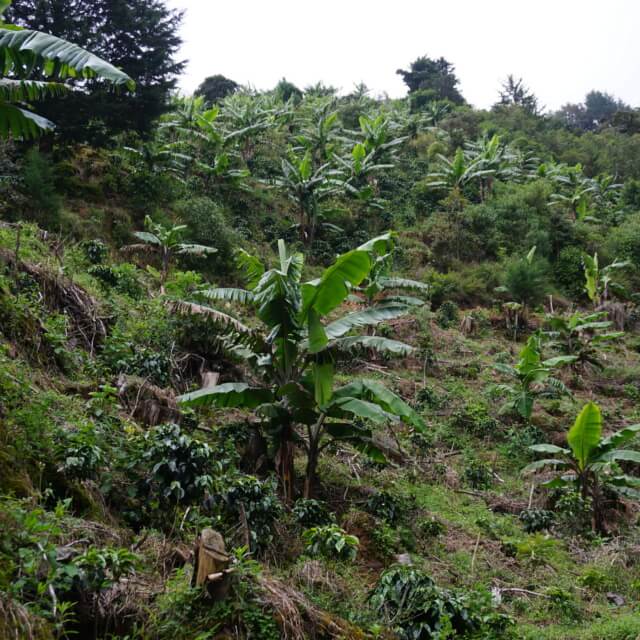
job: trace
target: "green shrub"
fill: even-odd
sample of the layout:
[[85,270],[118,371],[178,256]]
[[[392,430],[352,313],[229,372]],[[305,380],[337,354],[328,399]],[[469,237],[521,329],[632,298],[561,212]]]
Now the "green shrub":
[[330,523],[335,519],[326,503],[319,500],[300,498],[295,503],[292,509],[292,513],[296,522],[301,525],[307,528],[314,526],[325,525]]
[[484,403],[476,402],[472,402],[453,412],[450,422],[451,426],[464,431],[478,437],[484,437],[495,436],[500,426],[498,422],[489,413],[488,408]]
[[207,506],[214,511],[222,512],[223,517],[236,526],[241,520],[246,518],[246,523],[249,531],[251,550],[264,550],[275,540],[275,525],[282,516],[283,512],[283,507],[277,496],[277,481],[272,478],[262,482],[253,476],[231,475],[220,478],[215,491],[207,500]]
[[336,559],[346,561],[353,561],[357,554],[359,542],[357,537],[346,533],[342,528],[335,524],[331,524],[323,526],[310,528],[303,532],[302,537],[305,544],[305,551],[308,555],[317,556],[324,556],[331,559]]
[[63,431],[59,442],[56,448],[57,458],[61,460],[58,470],[68,477],[82,479],[96,478],[99,468],[104,462],[104,452],[98,444],[94,424],[88,423],[80,426],[76,431],[70,432]]
[[504,279],[504,286],[509,296],[512,300],[533,308],[542,303],[550,288],[548,277],[548,265],[545,260],[535,257],[530,261],[519,257],[510,260],[507,264]]
[[528,533],[533,533],[549,529],[555,524],[555,515],[552,511],[534,508],[530,508],[522,511],[519,515],[519,519],[523,526],[524,530]]
[[128,296],[133,299],[137,299],[142,296],[145,290],[139,278],[138,271],[134,265],[127,263],[123,263],[115,266],[111,266],[102,264],[96,264],[89,268],[88,272],[92,277],[96,278],[105,289],[111,288],[120,293]]
[[398,522],[402,514],[402,505],[400,500],[395,496],[386,491],[382,490],[375,493],[369,497],[365,505],[367,511],[376,517],[387,522],[392,525]]
[[554,274],[555,280],[565,294],[574,300],[579,300],[583,299],[585,295],[584,288],[584,269],[582,258],[584,251],[580,248],[576,246],[568,246],[561,250],[554,266]]
[[488,489],[493,485],[494,479],[493,473],[491,467],[487,463],[477,460],[470,460],[464,468],[463,477],[466,483],[473,489]]
[[[213,273],[228,273],[234,266],[233,252],[237,242],[237,237],[227,218],[227,214],[219,204],[206,197],[198,197],[178,202],[175,207],[176,211],[182,222],[189,227],[191,241],[216,248],[218,252],[193,263],[195,268],[200,270],[204,269]],[[183,262],[187,265],[191,266],[191,261],[185,258]]]
[[23,165],[22,176],[24,191],[29,200],[29,209],[30,213],[27,217],[34,220],[41,226],[47,229],[56,230],[60,222],[61,200],[56,191],[53,170],[49,159],[33,146],[26,154]]
[[433,516],[426,518],[418,523],[418,528],[421,534],[430,538],[434,538],[444,534],[447,530],[446,525]]
[[108,254],[108,247],[101,239],[94,239],[93,240],[89,240],[82,243],[82,248],[85,257],[88,262],[93,265],[102,264],[105,260]]
[[446,301],[441,304],[436,313],[436,321],[441,328],[446,329],[456,325],[459,321],[459,307],[454,301]]
[[212,453],[208,444],[195,439],[184,433],[177,424],[167,424],[154,427],[144,435],[140,457],[132,462],[133,469],[145,469],[145,480],[150,498],[161,503],[180,504],[188,504],[200,501],[213,486],[213,471],[220,470],[219,462],[214,463]]
[[372,593],[369,601],[372,608],[377,611],[381,619],[392,628],[401,640],[438,640],[451,637],[493,637],[493,633],[502,633],[511,622],[507,617],[494,612],[489,594],[456,592],[438,587],[428,575],[419,569],[411,566],[395,566],[383,573]]

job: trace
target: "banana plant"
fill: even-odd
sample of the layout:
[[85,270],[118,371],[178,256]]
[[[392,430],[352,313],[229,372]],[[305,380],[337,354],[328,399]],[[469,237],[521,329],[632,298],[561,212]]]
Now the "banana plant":
[[275,180],[275,185],[283,189],[294,205],[298,219],[298,223],[293,225],[299,232],[303,243],[308,246],[312,244],[316,237],[319,229],[326,229],[336,231],[341,231],[335,225],[325,222],[321,209],[321,202],[333,195],[340,193],[342,184],[339,178],[343,175],[340,171],[332,168],[330,163],[326,163],[314,169],[313,157],[310,150],[306,150],[302,157],[291,152],[288,159],[283,159],[281,164],[282,170],[281,176]]
[[425,299],[415,294],[424,296],[428,295],[430,288],[428,284],[419,281],[390,275],[393,264],[393,255],[396,250],[395,241],[390,251],[384,255],[378,256],[368,276],[359,287],[354,287],[349,299],[367,308],[379,308],[385,306],[404,306],[407,314],[412,308],[425,305]]
[[500,137],[496,134],[489,138],[486,136],[474,142],[469,142],[465,144],[464,154],[468,164],[477,166],[479,170],[477,177],[480,189],[480,200],[485,201],[491,194],[493,190],[494,179],[506,176],[507,171],[510,167],[508,161],[509,157],[506,153],[506,147],[501,141]]
[[124,246],[122,251],[154,253],[160,256],[161,268],[159,276],[161,294],[165,294],[165,286],[169,273],[171,261],[178,255],[186,255],[202,257],[218,252],[216,248],[198,244],[182,243],[182,237],[187,229],[187,225],[175,225],[171,227],[166,227],[153,221],[148,214],[145,218],[145,231],[134,232],[133,235],[142,242]]
[[576,361],[576,356],[561,355],[548,359],[542,359],[542,335],[538,332],[530,336],[520,353],[518,362],[513,366],[502,363],[497,363],[492,366],[495,370],[511,378],[513,382],[495,385],[493,391],[499,395],[507,396],[507,400],[501,409],[501,413],[514,411],[527,422],[531,419],[534,403],[536,399],[545,397],[570,394],[565,385],[553,375],[558,368]]
[[[28,106],[33,102],[48,96],[60,96],[72,89],[64,81],[68,79],[82,79],[101,78],[117,86],[124,86],[133,91],[136,85],[129,76],[104,60],[75,45],[55,36],[5,23],[2,18],[11,0],[0,0],[0,138],[32,139],[54,128],[54,123],[31,111]],[[45,81],[30,79],[34,74],[44,77]]]
[[374,153],[377,161],[387,153],[395,153],[398,146],[404,143],[408,137],[404,136],[394,136],[394,129],[398,129],[399,125],[383,114],[381,114],[374,118],[363,115],[359,117],[360,130],[359,135],[364,146],[367,154]]
[[476,157],[472,159],[467,158],[462,148],[458,148],[452,160],[441,154],[437,155],[438,163],[435,171],[428,174],[429,184],[431,188],[460,192],[465,185],[472,181],[479,180],[493,173],[493,169],[487,169],[483,168],[481,157]]
[[338,118],[338,112],[334,109],[335,100],[320,100],[318,104],[313,104],[309,116],[304,120],[301,132],[294,138],[303,150],[309,151],[316,165],[331,162],[340,145],[340,130]]
[[239,266],[244,270],[247,289],[217,288],[204,292],[205,299],[243,305],[253,310],[261,327],[248,329],[237,318],[201,304],[183,302],[176,306],[179,311],[208,315],[224,336],[224,349],[247,362],[251,372],[248,381],[227,383],[186,394],[178,399],[183,406],[239,407],[255,411],[273,444],[275,466],[285,500],[289,502],[294,498],[294,449],[300,446],[307,454],[305,497],[311,497],[316,483],[318,460],[323,451],[340,441],[349,443],[377,460],[385,459],[375,442],[371,426],[403,421],[416,430],[425,430],[424,422],[401,398],[377,381],[364,379],[341,386],[335,384],[334,371],[336,364],[345,358],[351,360],[365,349],[396,356],[412,353],[412,347],[396,340],[353,334],[355,330],[404,314],[404,308],[389,307],[352,312],[333,320],[328,320],[347,298],[351,289],[361,284],[370,273],[377,258],[390,250],[391,234],[384,234],[341,256],[317,278],[302,282],[304,259],[301,253],[289,254],[283,241],[279,241],[279,265],[269,269],[257,258],[243,251],[239,252]]
[[596,308],[607,302],[611,293],[616,294],[621,297],[626,297],[626,292],[623,286],[613,280],[613,271],[626,268],[630,265],[630,261],[620,261],[616,258],[612,263],[600,268],[597,251],[592,257],[587,254],[583,254],[583,261],[585,280],[585,290],[589,298]]
[[613,324],[610,320],[606,320],[607,312],[599,312],[585,315],[578,311],[569,316],[548,315],[546,319],[547,329],[544,334],[551,339],[550,346],[554,347],[564,355],[574,356],[577,358],[571,365],[584,371],[588,365],[599,370],[604,367],[599,349],[600,345],[606,344],[625,336],[623,331],[609,331]]
[[599,533],[606,533],[606,523],[605,519],[607,504],[606,490],[622,497],[640,500],[640,478],[627,475],[623,473],[618,463],[640,463],[640,451],[625,449],[620,447],[631,441],[640,431],[640,424],[628,426],[607,437],[603,437],[603,422],[600,408],[592,401],[584,406],[567,435],[568,448],[547,444],[532,445],[529,449],[537,453],[550,454],[554,457],[536,461],[524,468],[523,473],[530,473],[551,467],[562,473],[545,485],[551,487],[574,487],[585,500],[590,499],[592,511],[594,529]]

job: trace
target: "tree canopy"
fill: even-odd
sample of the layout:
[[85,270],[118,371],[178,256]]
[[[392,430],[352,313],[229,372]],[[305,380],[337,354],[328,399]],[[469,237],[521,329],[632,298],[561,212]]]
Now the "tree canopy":
[[182,17],[181,13],[167,8],[163,0],[94,0],[87,2],[80,0],[16,0],[5,15],[9,21],[27,28],[54,34],[78,45],[106,59],[129,75],[137,83],[135,94],[112,91],[100,85],[91,86],[91,91],[70,93],[61,97],[45,98],[39,105],[40,112],[47,118],[58,123],[57,134],[65,141],[81,141],[104,142],[107,135],[129,130],[145,134],[150,132],[153,121],[168,109],[168,95],[175,88],[177,76],[183,71],[185,63],[175,59],[182,41],[177,31]]
[[458,88],[459,80],[455,74],[455,66],[443,57],[433,59],[425,55],[418,58],[411,63],[409,70],[398,69],[396,73],[402,77],[409,90],[409,93],[424,92],[431,100],[448,100],[456,104],[464,104],[464,99]]

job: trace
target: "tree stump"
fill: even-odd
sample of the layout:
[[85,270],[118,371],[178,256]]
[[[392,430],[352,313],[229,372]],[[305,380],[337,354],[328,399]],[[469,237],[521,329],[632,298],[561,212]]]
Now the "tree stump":
[[216,600],[223,599],[227,594],[229,587],[228,575],[234,571],[229,567],[231,558],[226,552],[224,541],[220,533],[210,528],[204,528],[196,544],[194,574],[195,585],[204,587],[212,598]]

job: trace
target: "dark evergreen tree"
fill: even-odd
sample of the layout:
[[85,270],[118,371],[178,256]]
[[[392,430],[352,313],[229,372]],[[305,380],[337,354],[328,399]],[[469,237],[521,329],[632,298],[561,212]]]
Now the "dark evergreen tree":
[[619,112],[632,112],[631,107],[608,93],[594,90],[587,93],[584,103],[575,104],[571,103],[564,105],[556,114],[567,126],[588,131],[596,130],[604,125],[615,121],[615,115]]
[[286,102],[292,98],[294,103],[298,103],[302,99],[303,93],[297,86],[283,77],[276,86],[274,90],[276,94],[283,102]]
[[521,107],[531,114],[538,114],[540,110],[538,106],[538,101],[536,97],[524,84],[522,78],[516,80],[512,74],[509,73],[499,92],[500,98],[498,105],[503,106],[517,106]]
[[459,80],[455,74],[455,69],[453,65],[442,57],[436,60],[423,55],[410,64],[410,71],[399,69],[395,73],[401,75],[411,94],[419,92],[424,92],[430,100],[448,100],[456,104],[464,104],[465,100],[458,89]]
[[220,74],[207,77],[199,86],[195,91],[195,95],[204,97],[209,104],[213,104],[221,100],[234,92],[240,87],[236,82]]
[[150,131],[152,122],[166,110],[169,93],[175,88],[177,75],[182,71],[185,63],[176,61],[175,57],[182,41],[177,32],[183,14],[167,8],[162,0],[26,0],[15,0],[7,14],[9,21],[22,26],[50,33],[75,43],[106,59],[129,74],[136,82],[136,93],[117,92],[92,80],[91,92],[77,91],[65,97],[45,100],[37,106],[40,113],[58,124],[57,134],[63,141],[79,141],[103,144],[110,135],[127,130],[134,130],[144,135]]

